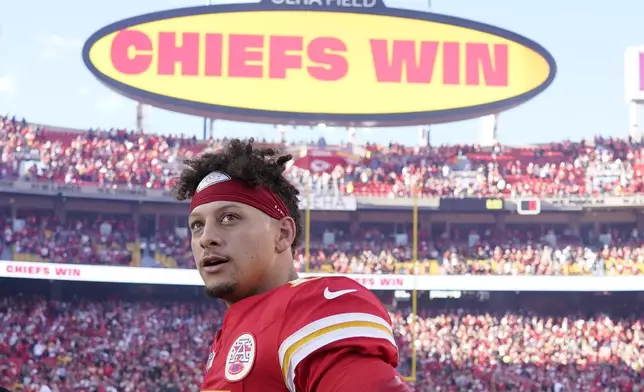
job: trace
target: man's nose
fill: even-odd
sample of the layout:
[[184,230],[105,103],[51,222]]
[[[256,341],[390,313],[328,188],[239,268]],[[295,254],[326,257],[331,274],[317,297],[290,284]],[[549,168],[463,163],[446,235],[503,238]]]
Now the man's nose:
[[214,247],[222,245],[223,240],[215,222],[206,222],[206,223],[199,241],[200,245],[203,249]]

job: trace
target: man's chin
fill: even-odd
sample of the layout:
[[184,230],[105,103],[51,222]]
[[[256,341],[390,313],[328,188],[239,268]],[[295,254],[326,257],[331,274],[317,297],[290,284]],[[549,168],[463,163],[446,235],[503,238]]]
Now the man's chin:
[[206,283],[205,287],[205,291],[208,297],[220,299],[224,299],[234,293],[238,285],[234,282],[218,282],[216,283]]

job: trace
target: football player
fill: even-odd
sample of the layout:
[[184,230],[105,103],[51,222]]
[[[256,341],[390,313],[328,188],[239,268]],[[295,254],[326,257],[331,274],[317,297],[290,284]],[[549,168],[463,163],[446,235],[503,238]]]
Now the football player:
[[284,177],[285,165],[293,157],[289,155],[281,156],[275,149],[254,147],[252,138],[248,141],[233,139],[223,150],[188,160],[175,186],[177,200],[190,200],[189,228],[195,262],[209,296],[223,300],[228,306],[221,329],[217,333],[206,364],[202,391],[323,392],[402,392],[411,390],[396,371],[398,353],[388,313],[374,294],[353,280],[343,277],[299,278],[293,263],[294,253],[301,241],[301,222],[297,189]]

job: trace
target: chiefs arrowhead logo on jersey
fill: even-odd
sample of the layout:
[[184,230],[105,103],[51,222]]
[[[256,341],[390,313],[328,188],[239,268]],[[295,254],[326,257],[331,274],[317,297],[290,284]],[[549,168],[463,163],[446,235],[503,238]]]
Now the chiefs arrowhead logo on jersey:
[[238,337],[232,345],[229,352],[226,360],[225,373],[226,379],[231,382],[236,382],[241,380],[249,374],[253,366],[256,354],[256,342],[254,336],[248,332]]
[[213,363],[215,358],[215,351],[213,350],[210,354],[208,358],[206,367],[206,371],[209,371],[212,366]]

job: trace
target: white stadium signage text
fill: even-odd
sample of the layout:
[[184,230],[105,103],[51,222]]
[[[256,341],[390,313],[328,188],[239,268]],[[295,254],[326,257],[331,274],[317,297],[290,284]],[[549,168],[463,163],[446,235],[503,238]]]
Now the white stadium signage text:
[[[487,276],[465,275],[421,275],[417,276],[394,274],[341,274],[354,280],[372,290],[398,290],[451,291],[455,290],[468,291],[631,291],[641,291],[644,286],[644,276]],[[0,278],[14,278],[71,281],[174,285],[199,286],[203,284],[197,270],[187,269],[176,269],[106,266],[7,261],[0,261]],[[310,276],[336,276],[340,274],[315,274],[299,274],[303,277]]]

